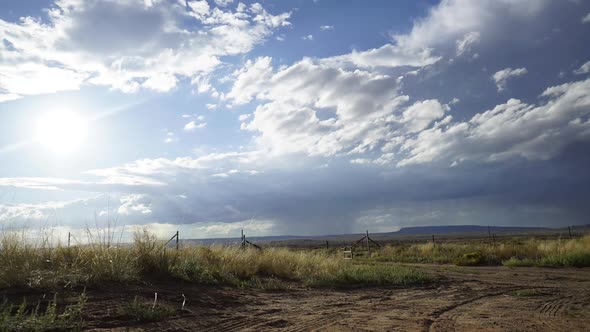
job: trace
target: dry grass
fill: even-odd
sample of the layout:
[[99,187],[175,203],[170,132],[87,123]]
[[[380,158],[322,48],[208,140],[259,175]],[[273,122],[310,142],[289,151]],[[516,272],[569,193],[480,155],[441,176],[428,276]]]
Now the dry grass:
[[390,261],[420,263],[450,263],[460,265],[498,265],[503,264],[509,266],[540,266],[563,267],[579,267],[590,266],[590,234],[580,238],[570,239],[544,240],[529,239],[525,240],[515,239],[494,244],[472,242],[468,243],[439,243],[435,244],[431,242],[419,244],[390,246],[383,249],[376,259]]
[[178,250],[167,248],[150,233],[145,230],[136,233],[133,245],[114,247],[97,244],[67,248],[61,246],[51,247],[44,244],[39,246],[27,243],[17,236],[8,235],[0,238],[0,265],[4,267],[0,272],[0,288],[13,287],[46,288],[67,285],[72,286],[101,284],[107,282],[130,282],[159,279],[176,279],[205,284],[239,286],[244,287],[281,288],[284,283],[296,282],[310,286],[381,285],[405,285],[430,281],[428,276],[411,268],[392,265],[377,265],[357,266],[325,252],[305,252],[274,248],[259,251],[254,249],[242,250],[236,247],[219,246],[203,247],[188,247]]

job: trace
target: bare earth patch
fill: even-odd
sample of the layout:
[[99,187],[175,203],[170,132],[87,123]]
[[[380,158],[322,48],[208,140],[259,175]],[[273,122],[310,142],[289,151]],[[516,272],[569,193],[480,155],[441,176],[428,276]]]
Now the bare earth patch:
[[[88,290],[88,303],[85,310],[86,329],[96,331],[326,331],[566,331],[587,331],[590,327],[590,269],[568,269],[442,266],[428,265],[414,266],[442,279],[429,287],[352,289],[342,290],[309,289],[294,285],[287,290],[261,291],[246,289],[206,287],[180,282],[139,286],[125,286],[111,285]],[[158,305],[165,305],[175,309],[168,318],[155,322],[133,322],[121,312],[120,307],[137,296],[145,301],[153,301],[154,292],[158,292]],[[42,294],[5,292],[0,293],[15,300],[25,295],[31,299]],[[181,310],[182,294],[186,296],[185,310]]]

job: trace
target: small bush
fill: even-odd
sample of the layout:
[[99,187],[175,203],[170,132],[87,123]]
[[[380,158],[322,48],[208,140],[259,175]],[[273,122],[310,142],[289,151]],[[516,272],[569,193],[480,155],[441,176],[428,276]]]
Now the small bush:
[[477,252],[473,252],[475,253],[467,253],[462,256],[458,259],[455,262],[456,265],[465,266],[473,266],[482,265],[483,260],[482,257],[481,253]]

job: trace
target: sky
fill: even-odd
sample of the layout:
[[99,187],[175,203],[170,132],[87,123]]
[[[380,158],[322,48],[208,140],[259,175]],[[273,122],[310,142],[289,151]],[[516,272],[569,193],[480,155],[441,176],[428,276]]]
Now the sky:
[[4,229],[50,230],[59,235],[109,228],[124,232],[146,226],[164,238],[179,230],[183,238],[237,237],[242,228],[250,235],[309,235],[397,231],[400,227],[460,224],[557,227],[589,223],[590,163],[590,2],[581,0],[435,0],[361,1],[295,0],[291,1],[173,0],[22,0],[0,2],[0,223]]

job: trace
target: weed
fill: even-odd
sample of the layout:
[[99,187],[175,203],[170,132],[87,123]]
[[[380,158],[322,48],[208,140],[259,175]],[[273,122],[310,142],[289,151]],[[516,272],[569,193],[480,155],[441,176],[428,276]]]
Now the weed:
[[132,320],[138,322],[149,322],[160,321],[172,316],[175,314],[175,310],[165,305],[155,305],[155,303],[140,301],[136,295],[133,301],[122,306],[121,308],[122,314],[128,317]]
[[[9,303],[5,299],[0,306],[0,331],[10,332],[15,331],[78,331],[83,327],[82,310],[86,302],[86,295],[84,291],[80,296],[77,303],[73,305],[66,306],[62,313],[58,313],[57,302],[57,294],[54,295],[53,299],[46,303],[38,302],[33,308],[28,304],[25,298],[19,307]],[[45,310],[41,309],[44,304]]]

